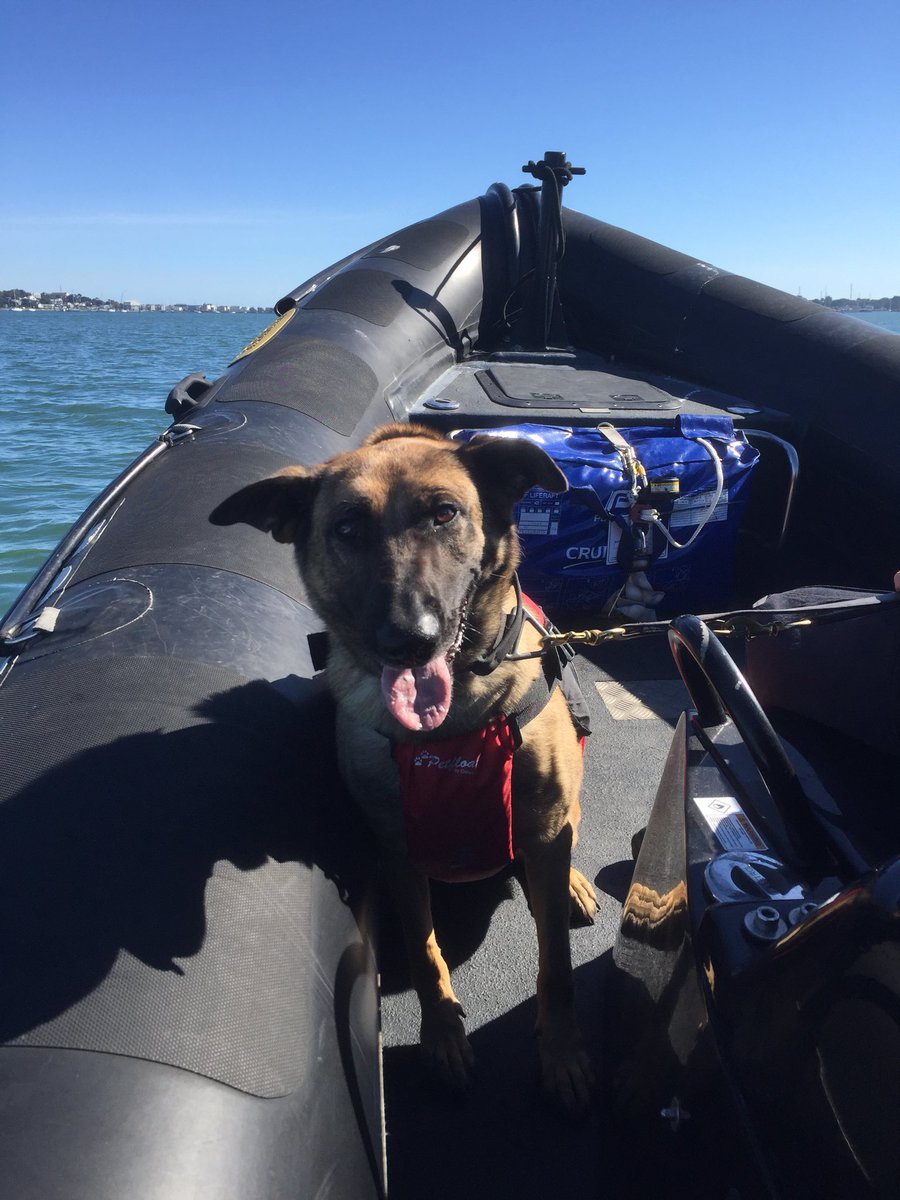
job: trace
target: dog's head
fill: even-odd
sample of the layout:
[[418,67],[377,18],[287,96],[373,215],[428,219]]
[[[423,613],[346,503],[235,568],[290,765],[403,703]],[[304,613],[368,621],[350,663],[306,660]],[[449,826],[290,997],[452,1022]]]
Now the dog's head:
[[375,432],[359,449],[341,454],[314,468],[293,467],[238,491],[217,507],[209,519],[220,526],[243,521],[295,546],[298,565],[312,603],[330,630],[362,669],[381,676],[384,699],[392,715],[409,730],[432,729],[441,724],[451,704],[451,662],[460,648],[474,597],[480,588],[502,588],[519,562],[519,548],[513,521],[513,505],[534,485],[555,493],[567,489],[565,477],[545,452],[525,439],[479,435],[467,443],[456,443],[424,427],[393,424]]

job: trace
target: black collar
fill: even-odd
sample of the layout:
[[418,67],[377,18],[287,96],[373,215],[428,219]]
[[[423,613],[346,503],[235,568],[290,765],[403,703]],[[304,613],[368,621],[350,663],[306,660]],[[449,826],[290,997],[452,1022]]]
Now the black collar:
[[469,663],[466,669],[477,675],[484,676],[492,673],[507,657],[516,650],[526,616],[526,610],[523,600],[521,585],[517,574],[513,573],[512,581],[516,595],[516,605],[512,612],[506,615],[505,623],[499,631],[493,646],[487,654]]

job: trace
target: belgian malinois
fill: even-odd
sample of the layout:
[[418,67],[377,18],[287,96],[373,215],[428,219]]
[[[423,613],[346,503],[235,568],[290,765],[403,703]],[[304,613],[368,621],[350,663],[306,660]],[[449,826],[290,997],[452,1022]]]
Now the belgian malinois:
[[[503,660],[484,667],[518,601],[513,582],[520,556],[513,507],[531,486],[558,493],[568,486],[560,470],[538,446],[523,439],[482,435],[460,444],[422,426],[393,424],[377,431],[360,446],[313,468],[292,467],[236,492],[211,514],[214,524],[248,523],[295,547],[297,564],[313,606],[328,628],[329,650],[326,677],[336,701],[340,772],[383,843],[391,887],[402,919],[412,978],[421,1006],[421,1048],[446,1083],[466,1086],[474,1063],[459,1004],[433,931],[427,870],[410,858],[396,747],[427,747],[429,761],[467,770],[475,759],[441,749],[502,715],[516,712],[542,676],[541,658]],[[543,1082],[572,1111],[586,1106],[593,1081],[592,1068],[574,1017],[569,920],[591,921],[597,909],[593,887],[570,863],[579,823],[582,758],[579,736],[562,691],[550,686],[540,712],[521,728],[511,767],[511,852],[523,863],[539,948],[537,1031]],[[518,653],[541,649],[541,631],[528,621],[518,636]]]

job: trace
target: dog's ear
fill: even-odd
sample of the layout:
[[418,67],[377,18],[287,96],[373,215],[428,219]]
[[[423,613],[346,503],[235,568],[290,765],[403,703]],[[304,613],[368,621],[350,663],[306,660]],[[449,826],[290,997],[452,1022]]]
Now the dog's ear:
[[459,448],[458,454],[475,481],[481,495],[493,499],[504,516],[511,520],[513,506],[531,488],[536,486],[550,492],[564,492],[569,487],[566,477],[548,454],[534,443],[524,438],[480,434]]
[[273,476],[248,485],[223,501],[209,516],[211,524],[222,526],[238,523],[246,523],[264,532],[270,532],[276,541],[290,543],[299,541],[305,533],[319,480],[317,473],[298,466],[287,468]]

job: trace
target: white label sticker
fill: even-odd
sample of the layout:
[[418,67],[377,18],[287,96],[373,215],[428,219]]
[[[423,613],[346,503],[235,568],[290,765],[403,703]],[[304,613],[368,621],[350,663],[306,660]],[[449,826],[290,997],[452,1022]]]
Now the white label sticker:
[[[674,502],[669,523],[670,529],[694,526],[698,525],[708,512],[715,496],[714,490],[690,494],[681,497]],[[716,522],[728,520],[728,509],[729,495],[727,486],[722,491],[715,508],[707,520]]]
[[518,529],[521,535],[549,537],[557,536],[561,509],[560,501],[554,495],[534,489],[523,498],[518,507]]
[[728,796],[718,797],[694,797],[694,801],[702,816],[722,848],[726,850],[766,850],[767,845],[740,806],[735,798]]

